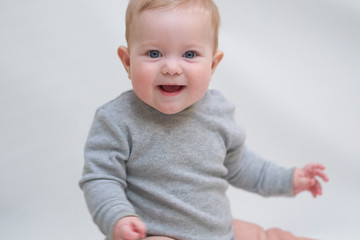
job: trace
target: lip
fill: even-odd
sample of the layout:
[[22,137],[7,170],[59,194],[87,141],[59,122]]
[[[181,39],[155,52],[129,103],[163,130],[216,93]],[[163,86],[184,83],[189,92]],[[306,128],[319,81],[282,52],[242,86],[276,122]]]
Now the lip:
[[184,85],[159,85],[157,86],[160,92],[165,96],[174,96],[178,95],[184,90],[186,86]]

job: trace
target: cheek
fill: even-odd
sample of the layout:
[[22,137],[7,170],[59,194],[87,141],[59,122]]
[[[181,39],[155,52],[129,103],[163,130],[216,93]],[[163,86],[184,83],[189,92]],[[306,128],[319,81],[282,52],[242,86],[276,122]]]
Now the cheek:
[[130,73],[131,81],[143,84],[151,84],[153,81],[155,72],[154,67],[149,64],[142,62],[134,62],[133,61],[132,66]]
[[136,94],[140,99],[146,103],[150,103],[153,96],[153,92],[154,90],[153,88],[156,77],[156,75],[154,67],[149,64],[145,62],[145,63],[141,61],[135,62],[137,61],[133,61],[132,64],[131,72],[130,76],[133,88]]
[[209,64],[203,64],[192,69],[192,82],[199,87],[203,86],[204,87],[208,86],[209,83],[211,79],[211,68],[207,65]]
[[191,75],[191,82],[189,82],[191,87],[192,100],[194,100],[198,101],[206,92],[208,90],[211,78],[211,71],[206,67],[199,67],[201,66],[194,68]]

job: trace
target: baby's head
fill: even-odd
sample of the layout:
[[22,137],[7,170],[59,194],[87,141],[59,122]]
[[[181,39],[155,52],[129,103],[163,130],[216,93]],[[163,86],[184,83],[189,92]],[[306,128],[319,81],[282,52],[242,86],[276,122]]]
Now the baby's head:
[[132,82],[134,92],[142,101],[161,112],[167,114],[175,114],[194,104],[204,96],[208,88],[212,74],[223,56],[222,52],[217,50],[218,39],[219,15],[216,5],[210,0],[130,0],[126,16],[126,36],[128,47],[122,46],[118,48],[118,54]]
[[148,10],[169,9],[179,8],[183,7],[184,9],[188,8],[192,8],[199,7],[207,13],[210,17],[213,30],[214,44],[214,53],[218,47],[218,32],[220,24],[220,17],[218,9],[214,2],[211,0],[130,0],[128,6],[126,14],[126,38],[128,45],[131,43],[130,37],[132,30],[131,25],[133,21],[137,16],[143,12]]

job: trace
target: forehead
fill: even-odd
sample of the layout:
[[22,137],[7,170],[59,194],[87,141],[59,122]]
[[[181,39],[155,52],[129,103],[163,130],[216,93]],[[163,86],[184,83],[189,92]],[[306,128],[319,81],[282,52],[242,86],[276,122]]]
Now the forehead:
[[132,20],[130,26],[131,30],[129,36],[130,41],[138,37],[145,35],[170,35],[181,32],[188,35],[189,40],[203,35],[205,37],[210,38],[214,38],[214,30],[212,26],[210,13],[205,9],[198,6],[179,6],[174,8],[166,8],[145,10],[140,13],[136,14]]
[[141,13],[148,10],[158,10],[169,11],[175,9],[177,9],[185,11],[190,11],[195,10],[195,12],[201,9],[209,13],[211,12],[212,8],[211,3],[210,5],[208,1],[200,0],[160,0],[151,0],[153,1],[149,0],[148,1],[144,1],[143,5],[139,4],[136,8],[134,4],[131,11],[130,9],[130,12],[137,13]]

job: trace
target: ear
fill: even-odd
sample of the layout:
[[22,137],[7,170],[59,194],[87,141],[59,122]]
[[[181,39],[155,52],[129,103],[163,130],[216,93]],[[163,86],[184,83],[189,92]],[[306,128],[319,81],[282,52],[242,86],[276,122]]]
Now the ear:
[[128,74],[129,80],[130,78],[130,56],[128,48],[124,46],[120,46],[117,52],[120,59],[121,60],[124,67]]
[[212,69],[212,73],[214,73],[215,70],[218,65],[222,59],[224,55],[224,53],[222,51],[218,50],[217,50],[213,56],[212,60],[212,64],[211,69]]

